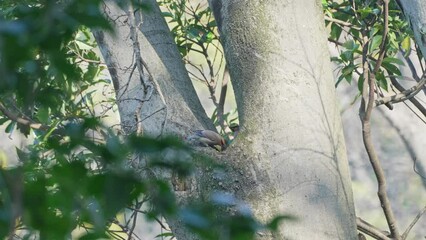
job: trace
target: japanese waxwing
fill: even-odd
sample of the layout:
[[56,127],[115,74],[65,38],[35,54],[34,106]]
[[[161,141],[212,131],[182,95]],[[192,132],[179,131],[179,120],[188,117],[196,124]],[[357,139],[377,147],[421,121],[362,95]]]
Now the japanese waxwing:
[[210,130],[196,130],[193,135],[189,136],[188,139],[190,140],[194,140],[198,141],[198,144],[205,147],[209,146],[217,150],[219,150],[216,146],[220,146],[220,150],[224,150],[226,146],[225,140],[222,136],[215,132]]

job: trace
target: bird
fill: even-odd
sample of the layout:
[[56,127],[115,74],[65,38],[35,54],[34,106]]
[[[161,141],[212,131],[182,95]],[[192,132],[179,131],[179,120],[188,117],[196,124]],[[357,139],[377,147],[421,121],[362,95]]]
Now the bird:
[[[210,130],[195,130],[193,134],[187,137],[187,141],[188,140],[194,143],[194,141],[197,145],[205,147],[211,147],[219,151],[223,150],[226,148],[226,144],[225,140],[222,136],[215,132]],[[220,149],[216,148],[220,146]]]

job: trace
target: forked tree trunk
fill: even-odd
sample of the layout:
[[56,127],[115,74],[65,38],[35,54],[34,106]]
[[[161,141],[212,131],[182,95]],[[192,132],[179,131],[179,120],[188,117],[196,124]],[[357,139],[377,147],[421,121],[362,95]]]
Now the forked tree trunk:
[[[321,8],[319,1],[303,0],[273,0],[267,1],[255,0],[224,1],[218,5],[226,55],[236,94],[240,119],[241,131],[235,143],[216,159],[231,166],[226,178],[219,184],[207,173],[198,176],[190,191],[178,193],[184,199],[190,195],[203,196],[216,187],[234,194],[251,205],[254,213],[261,221],[266,221],[279,214],[291,214],[298,218],[293,222],[285,222],[276,236],[264,235],[263,239],[356,239],[355,217],[340,116],[337,108]],[[122,124],[130,132],[136,129],[135,114],[141,113],[136,119],[143,120],[144,133],[159,136],[163,133],[172,133],[183,136],[192,129],[212,127],[199,103],[166,25],[157,6],[153,5],[152,12],[140,12],[130,8],[127,13],[108,3],[105,12],[118,29],[115,37],[99,32],[95,34],[115,84]],[[194,235],[185,230],[177,221],[170,221],[177,238],[182,240],[195,239]],[[155,5],[154,0],[144,1]]]

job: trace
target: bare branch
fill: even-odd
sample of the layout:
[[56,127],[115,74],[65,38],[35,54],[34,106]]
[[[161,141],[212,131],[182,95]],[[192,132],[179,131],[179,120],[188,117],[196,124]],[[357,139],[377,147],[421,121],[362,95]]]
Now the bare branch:
[[46,131],[49,130],[49,127],[40,123],[38,123],[28,118],[20,117],[17,115],[16,115],[7,109],[1,101],[0,103],[0,110],[5,116],[11,120],[23,125],[27,126],[33,129]]
[[224,113],[224,107],[226,96],[229,78],[229,73],[227,65],[225,65],[225,67],[222,80],[222,86],[219,101],[217,108],[217,118],[220,125],[223,131],[225,131],[226,125],[225,127],[223,115]]
[[328,21],[338,24],[342,26],[348,27],[358,30],[360,30],[360,28],[355,26],[352,24],[348,22],[343,21],[338,19],[332,18],[328,16],[324,16],[324,18],[327,22]]
[[403,232],[402,239],[404,240],[408,237],[408,233],[409,234],[411,230],[421,217],[426,211],[426,205],[416,216],[408,227],[404,233]]
[[362,232],[376,239],[385,240],[390,240],[392,239],[387,236],[388,233],[381,230],[372,225],[358,217],[357,217],[356,221],[357,225],[357,229]]
[[[408,99],[423,115],[424,116],[426,117],[426,108],[415,98],[410,98]],[[391,76],[390,77],[392,85],[398,90],[398,91],[403,92],[406,90],[396,79],[395,77]]]
[[424,88],[426,81],[426,76],[424,76],[417,85],[409,89],[405,90],[404,91],[394,95],[385,97],[378,99],[375,101],[375,105],[378,106],[382,104],[392,103],[396,103],[401,102],[414,97],[422,88]]

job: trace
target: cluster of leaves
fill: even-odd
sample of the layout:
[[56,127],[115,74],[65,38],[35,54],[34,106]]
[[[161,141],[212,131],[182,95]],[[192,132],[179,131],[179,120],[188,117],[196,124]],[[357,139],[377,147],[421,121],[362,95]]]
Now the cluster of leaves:
[[[265,225],[263,225],[253,219],[253,215],[250,208],[236,199],[232,195],[220,192],[216,192],[211,195],[209,201],[203,204],[197,203],[193,203],[190,208],[185,208],[180,211],[181,218],[187,223],[188,228],[195,232],[204,239],[212,240],[221,239],[239,240],[254,239],[255,234],[262,231],[268,232],[277,230],[280,222],[283,220],[293,220],[292,216],[280,216],[275,218]],[[229,214],[229,209],[233,209],[233,214]],[[217,214],[221,214],[219,218]]]
[[[25,230],[23,238],[37,234],[42,239],[66,239],[74,229],[86,229],[85,234],[80,235],[80,239],[90,239],[107,238],[108,229],[112,225],[117,214],[125,208],[129,206],[142,195],[148,195],[154,200],[160,199],[152,209],[151,216],[161,214],[167,216],[173,214],[176,210],[174,198],[168,185],[160,180],[150,179],[141,180],[133,170],[125,167],[126,156],[136,151],[143,154],[155,152],[159,154],[167,149],[180,148],[181,144],[171,139],[165,139],[161,141],[133,136],[128,138],[126,142],[119,141],[112,133],[104,144],[95,144],[89,139],[81,139],[79,134],[68,134],[69,142],[59,145],[53,140],[48,141],[45,146],[34,145],[29,153],[19,152],[21,163],[19,167],[6,170],[2,170],[1,193],[1,204],[0,211],[3,217],[0,222],[0,234],[2,238],[18,229]],[[88,119],[84,123],[69,125],[69,131],[85,131],[95,126],[93,119]],[[145,147],[150,145],[155,147],[155,149]],[[141,146],[140,142],[148,144]]]
[[[98,6],[101,1],[70,1],[59,5],[52,1],[34,1],[23,4],[13,1],[2,3],[2,9],[5,14],[0,21],[2,28],[0,28],[0,44],[1,60],[0,73],[3,77],[0,83],[1,101],[10,108],[18,109],[22,115],[49,126],[54,126],[65,120],[87,117],[87,111],[83,110],[91,100],[91,94],[84,91],[96,83],[98,75],[102,69],[99,65],[99,57],[93,52],[94,42],[90,37],[88,29],[81,26],[93,26],[110,29],[108,22],[101,16]],[[18,125],[19,129],[27,136],[30,130],[28,126]],[[10,122],[6,132],[12,132],[15,128],[16,122]],[[9,119],[4,118],[0,120],[3,123]],[[84,61],[87,64],[78,64]],[[78,35],[74,34],[79,30]]]
[[[323,6],[326,17],[326,24],[330,30],[329,41],[336,44],[339,50],[339,55],[332,57],[332,61],[340,67],[336,87],[343,79],[350,83],[354,78],[358,78],[358,83],[360,91],[363,81],[360,71],[362,62],[362,45],[366,37],[369,43],[368,50],[365,57],[368,61],[370,69],[374,69],[380,51],[379,47],[382,41],[384,28],[384,22],[382,1],[375,0],[369,1],[356,0],[352,1],[343,1],[339,2],[328,0],[323,0]],[[395,1],[390,1],[389,6],[388,22],[389,26],[385,46],[386,54],[380,69],[376,75],[377,85],[383,90],[388,91],[388,76],[402,76],[399,67],[405,63],[399,59],[396,54],[401,53],[405,57],[411,54],[413,34],[399,7]]]
[[209,44],[218,39],[217,32],[216,23],[209,8],[206,6],[202,6],[200,2],[193,8],[189,0],[181,0],[177,1],[173,0],[161,0],[163,1],[158,1],[161,6],[165,7],[168,11],[163,12],[164,17],[167,19],[179,50],[184,58],[191,51],[203,51],[209,47],[205,44]]
[[[3,77],[0,81],[0,102],[4,108],[0,117],[1,124],[7,124],[6,132],[11,133],[17,128],[28,137],[31,132],[35,139],[34,144],[29,146],[27,150],[17,150],[21,165],[14,168],[1,170],[0,191],[0,234],[1,238],[15,233],[17,229],[26,229],[22,234],[28,236],[37,233],[41,239],[65,239],[76,226],[90,224],[95,229],[89,234],[104,234],[107,222],[129,203],[146,190],[146,183],[141,182],[124,168],[108,168],[112,164],[121,161],[126,154],[120,155],[112,150],[123,150],[119,143],[111,144],[111,134],[105,135],[106,143],[97,143],[86,137],[88,129],[94,131],[100,128],[99,119],[94,118],[94,103],[90,89],[100,82],[109,83],[99,78],[102,69],[99,57],[94,53],[95,43],[87,27],[95,27],[111,30],[109,23],[101,14],[99,6],[101,1],[97,0],[77,1],[48,1],[30,0],[26,1],[1,1],[0,36],[0,73]],[[24,124],[9,116],[5,111],[32,124],[37,123],[37,127],[32,130],[30,124]]]
[[[100,11],[101,0],[70,0],[64,1],[42,0],[31,0],[21,1],[5,0],[0,3],[0,105],[0,125],[7,125],[6,132],[11,133],[17,129],[26,135],[35,138],[34,142],[25,149],[17,149],[20,162],[18,166],[0,169],[0,238],[11,237],[21,237],[25,239],[36,236],[41,239],[64,239],[75,237],[82,239],[121,238],[108,229],[115,224],[125,234],[132,234],[128,231],[132,226],[120,224],[116,217],[129,206],[139,206],[141,196],[150,198],[149,217],[154,218],[159,215],[179,217],[188,227],[205,239],[217,239],[210,229],[227,229],[229,239],[254,239],[256,231],[260,229],[276,230],[278,219],[265,226],[258,223],[249,212],[236,211],[232,212],[220,210],[235,207],[235,199],[216,197],[204,203],[193,203],[180,211],[168,183],[154,178],[145,178],[129,165],[142,159],[149,160],[146,169],[168,169],[184,176],[190,174],[195,165],[185,156],[192,155],[191,150],[176,139],[170,138],[159,140],[136,136],[121,137],[102,123],[103,116],[95,111],[100,104],[94,97],[101,85],[110,85],[109,81],[102,78],[101,73],[104,68],[95,52],[96,44],[88,28],[101,28],[108,31],[113,30]],[[200,24],[200,20],[189,20],[184,25],[181,21],[180,30],[186,39],[198,44],[210,43],[217,35],[212,35],[214,20],[205,25]],[[212,14],[206,10],[199,13],[200,19]],[[139,211],[138,207],[129,207],[133,211]],[[85,229],[77,234],[75,229]],[[191,45],[184,45],[188,50]]]

